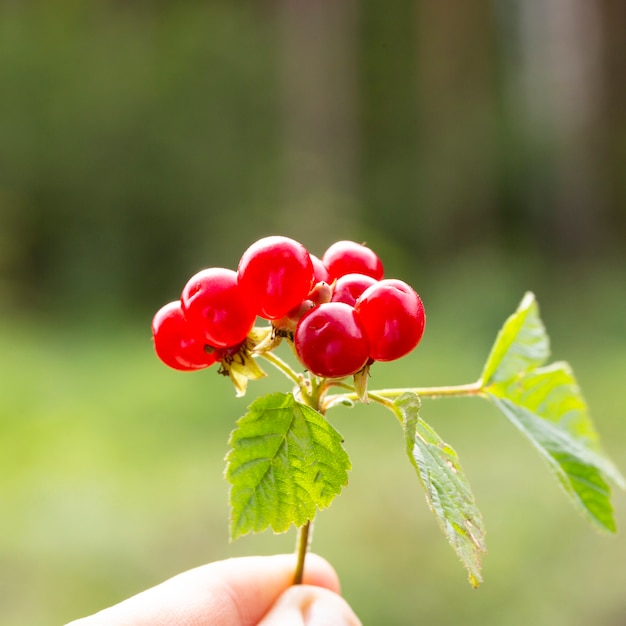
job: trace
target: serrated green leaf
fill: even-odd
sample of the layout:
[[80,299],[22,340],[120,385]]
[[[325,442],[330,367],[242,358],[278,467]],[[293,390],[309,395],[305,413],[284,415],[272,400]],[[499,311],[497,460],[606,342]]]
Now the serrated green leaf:
[[542,365],[547,361],[550,353],[549,339],[539,315],[538,307],[534,294],[527,292],[522,300],[516,312],[508,318],[499,333],[493,346],[484,368],[481,378],[484,385],[509,380],[520,373]]
[[485,390],[492,395],[502,398],[508,398],[546,420],[553,422],[560,429],[568,432],[583,444],[591,449],[600,450],[599,436],[590,417],[587,405],[569,364],[565,362],[557,362],[545,367],[522,373],[510,380],[485,386]]
[[516,311],[505,323],[496,340],[482,374],[482,390],[511,422],[526,435],[540,452],[577,509],[601,529],[614,532],[615,525],[607,480],[611,480],[621,487],[625,484],[624,478],[602,450],[586,404],[569,366],[565,363],[557,363],[547,367],[541,367],[549,356],[549,340],[533,294],[527,293]]
[[226,478],[231,484],[230,495],[231,515],[230,534],[232,540],[250,532],[260,532],[270,527],[277,533],[284,532],[293,524],[298,527],[313,519],[317,510],[327,507],[348,481],[347,473],[351,468],[350,460],[342,445],[342,437],[319,412],[295,400],[293,394],[273,393],[259,398],[250,405],[246,414],[239,419],[229,441],[231,448],[227,456]]
[[506,382],[496,383],[485,388],[488,396],[511,422],[528,437],[545,459],[574,505],[599,528],[611,532],[616,531],[608,479],[624,488],[624,479],[613,464],[603,452],[586,404],[568,363],[556,363],[550,366],[529,371]]
[[419,397],[412,393],[405,393],[394,402],[398,413],[403,419],[407,454],[418,475],[426,493],[426,499],[444,534],[467,570],[472,586],[477,587],[482,581],[481,572],[481,557],[486,552],[484,527],[481,514],[477,508],[468,481],[461,468],[456,452],[438,436],[436,432],[419,417],[420,401]]

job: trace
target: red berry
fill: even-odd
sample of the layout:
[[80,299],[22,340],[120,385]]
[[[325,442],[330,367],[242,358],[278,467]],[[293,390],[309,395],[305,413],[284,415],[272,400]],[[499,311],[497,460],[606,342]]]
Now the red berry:
[[316,256],[310,253],[310,257],[313,265],[314,275],[314,282],[317,283],[322,282],[329,283],[329,275],[328,270],[322,261]]
[[294,342],[296,352],[303,365],[315,375],[327,378],[339,378],[354,374],[364,367],[369,358],[369,344],[363,328],[353,308],[345,303],[332,302],[323,304],[313,309],[302,317],[295,331]]
[[353,307],[357,299],[366,289],[377,282],[375,278],[362,274],[351,273],[340,277],[335,281],[332,298],[332,302],[343,302]]
[[238,281],[247,299],[255,308],[256,313],[266,319],[272,320],[281,318],[305,299],[311,288],[313,281],[313,266],[309,253],[303,245],[292,239],[280,236],[270,236],[259,240],[250,246],[241,257],[238,268]]
[[256,314],[237,282],[237,274],[233,270],[222,268],[210,268],[201,271],[191,277],[183,289],[181,300],[184,315],[210,345],[221,347],[233,346],[242,342],[250,331],[256,318]]
[[381,262],[377,255],[370,249],[365,246],[352,241],[338,241],[330,246],[323,255],[322,260],[324,264],[328,269],[330,281],[350,273],[358,273],[367,275],[377,280],[383,279],[383,267]]
[[425,319],[424,307],[420,297],[409,285],[402,281],[393,279],[386,279],[378,282],[365,290],[356,301],[355,308],[364,327],[370,344],[370,357],[377,361],[389,361],[397,359],[405,355],[415,348],[421,339],[424,331]]
[[161,361],[170,367],[182,371],[190,371],[205,368],[213,364],[216,360],[215,350],[208,351],[203,338],[197,335],[184,317],[179,300],[167,304],[160,308],[155,315],[152,322],[152,331],[154,347],[157,355]]

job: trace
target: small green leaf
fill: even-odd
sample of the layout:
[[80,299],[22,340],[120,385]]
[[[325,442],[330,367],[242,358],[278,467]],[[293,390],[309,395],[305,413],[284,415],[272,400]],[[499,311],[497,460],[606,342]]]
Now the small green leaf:
[[348,481],[347,473],[351,468],[350,460],[342,445],[342,437],[319,412],[295,400],[293,394],[273,393],[259,398],[250,405],[246,414],[239,419],[229,441],[231,448],[227,456],[226,478],[231,484],[230,494],[231,514],[230,534],[232,540],[250,532],[260,532],[270,527],[277,533],[284,532],[293,524],[299,527],[313,519],[317,510],[327,507]]
[[547,361],[550,353],[549,339],[539,315],[538,307],[534,294],[527,292],[515,313],[508,318],[499,333],[485,365],[481,378],[485,386],[495,382],[509,380],[520,373],[542,365]]
[[529,438],[545,459],[574,505],[601,530],[615,532],[611,494],[607,481],[611,480],[623,488],[625,484],[623,477],[601,449],[598,436],[579,388],[567,363],[556,363],[550,366],[526,372],[507,382],[495,383],[485,388],[487,395],[510,421]]
[[405,393],[395,401],[398,414],[403,419],[407,453],[411,462],[415,468],[426,493],[426,499],[444,534],[467,570],[471,585],[476,587],[483,581],[480,573],[482,555],[486,552],[484,527],[481,515],[477,507],[468,482],[461,468],[456,452],[438,436],[436,432],[419,417],[420,401],[419,397],[412,393]]

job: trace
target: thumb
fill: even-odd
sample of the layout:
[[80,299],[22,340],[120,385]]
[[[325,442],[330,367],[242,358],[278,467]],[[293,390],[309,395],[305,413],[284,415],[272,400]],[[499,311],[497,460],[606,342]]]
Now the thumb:
[[263,619],[258,626],[361,626],[361,622],[344,599],[336,593],[324,588],[307,585],[296,585],[286,589]]

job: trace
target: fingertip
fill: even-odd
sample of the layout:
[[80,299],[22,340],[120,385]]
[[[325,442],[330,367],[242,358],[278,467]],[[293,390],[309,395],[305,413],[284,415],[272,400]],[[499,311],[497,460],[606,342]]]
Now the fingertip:
[[296,585],[286,590],[278,599],[271,609],[259,624],[259,626],[361,626],[361,622],[344,599],[340,596],[326,588],[307,585]]

